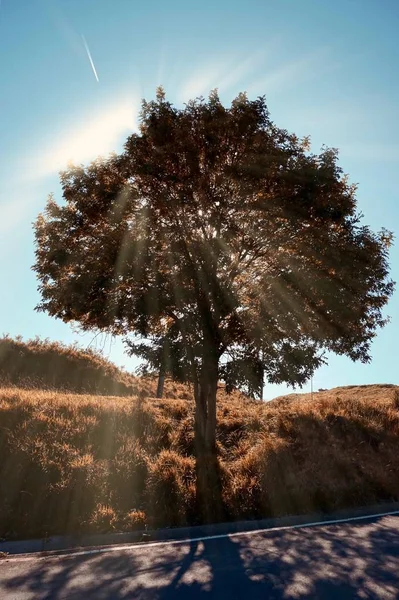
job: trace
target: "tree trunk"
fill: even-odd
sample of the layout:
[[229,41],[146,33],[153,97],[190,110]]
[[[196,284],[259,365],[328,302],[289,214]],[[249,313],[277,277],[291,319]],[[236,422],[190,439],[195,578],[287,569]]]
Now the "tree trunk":
[[156,397],[158,398],[162,398],[163,396],[164,385],[165,379],[165,373],[163,369],[161,367],[161,369],[159,372],[157,388]]
[[264,354],[262,351],[260,356],[261,362],[261,380],[260,399],[262,402],[263,398],[263,393],[265,382],[265,370],[263,364],[264,366]]
[[206,356],[203,360],[196,397],[195,418],[196,479],[197,511],[200,522],[215,522],[223,519],[223,512],[221,482],[216,449],[216,398],[218,379],[218,358]]

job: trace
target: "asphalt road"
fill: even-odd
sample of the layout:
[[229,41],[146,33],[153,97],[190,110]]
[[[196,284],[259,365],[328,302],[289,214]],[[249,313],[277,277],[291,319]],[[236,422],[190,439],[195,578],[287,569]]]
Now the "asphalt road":
[[0,600],[126,600],[130,599],[149,600],[212,599],[279,600],[312,598],[329,599],[394,599],[399,598],[399,516],[386,516],[381,518],[329,525],[274,530],[182,542],[171,542],[130,546],[94,553],[88,551],[63,556],[41,557],[29,555],[0,560]]

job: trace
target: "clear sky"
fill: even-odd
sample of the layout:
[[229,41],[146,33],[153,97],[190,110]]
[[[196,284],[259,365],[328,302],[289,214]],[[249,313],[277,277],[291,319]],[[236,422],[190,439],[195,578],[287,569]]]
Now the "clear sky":
[[[179,105],[218,86],[222,101],[228,104],[239,91],[247,91],[250,98],[265,94],[275,123],[300,135],[311,134],[312,150],[317,152],[323,143],[340,149],[341,166],[358,185],[358,202],[366,223],[377,230],[384,226],[399,234],[398,180],[399,166],[399,0],[218,0],[195,2],[176,0],[146,2],[135,0],[0,0],[0,331],[31,337],[37,335],[87,346],[94,336],[74,333],[69,326],[33,310],[39,299],[34,273],[29,269],[34,261],[32,223],[50,192],[61,198],[57,172],[71,159],[85,163],[97,155],[121,149],[123,141],[134,128],[140,99],[154,97],[156,85],[163,84],[169,99]],[[330,357],[329,366],[321,368],[314,376],[314,389],[343,385],[384,382],[398,383],[398,356],[399,297],[397,292],[386,309],[392,320],[373,342],[373,363],[363,366],[341,357]],[[122,342],[96,339],[91,345],[104,346],[104,353],[118,364],[132,370],[137,363],[123,354]],[[398,279],[399,255],[397,240],[391,252],[392,277]],[[287,391],[285,386],[266,386],[265,399]]]

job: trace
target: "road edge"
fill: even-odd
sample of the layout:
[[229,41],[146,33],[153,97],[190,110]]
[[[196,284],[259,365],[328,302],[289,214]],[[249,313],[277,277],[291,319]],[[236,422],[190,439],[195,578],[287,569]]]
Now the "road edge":
[[74,553],[80,550],[120,546],[139,543],[158,542],[175,542],[193,539],[220,537],[242,533],[293,527],[322,525],[330,523],[369,519],[390,514],[399,513],[399,502],[386,503],[352,509],[344,509],[329,513],[315,513],[300,515],[292,515],[275,518],[271,518],[212,524],[206,525],[131,532],[98,534],[88,534],[60,536],[53,536],[49,538],[0,542],[0,556],[3,552],[8,558],[28,554],[32,554],[44,556]]

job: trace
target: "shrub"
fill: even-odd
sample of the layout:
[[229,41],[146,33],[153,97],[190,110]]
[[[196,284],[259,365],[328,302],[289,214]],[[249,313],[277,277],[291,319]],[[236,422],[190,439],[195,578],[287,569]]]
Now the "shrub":
[[125,437],[123,441],[119,446],[113,458],[109,478],[109,485],[113,492],[119,507],[123,510],[128,510],[142,505],[144,492],[148,474],[148,463],[149,459],[147,454],[137,439]]
[[100,533],[107,533],[114,530],[118,519],[116,514],[114,510],[111,506],[100,504],[98,504],[95,508],[90,518],[89,523],[89,527],[94,531]]
[[123,520],[123,530],[129,531],[144,530],[147,523],[146,512],[134,509],[128,512],[125,516]]
[[151,463],[148,478],[146,492],[148,511],[156,526],[173,526],[184,525],[190,522],[193,517],[195,494],[195,460],[191,457],[184,457],[171,450],[162,450],[157,458]]

